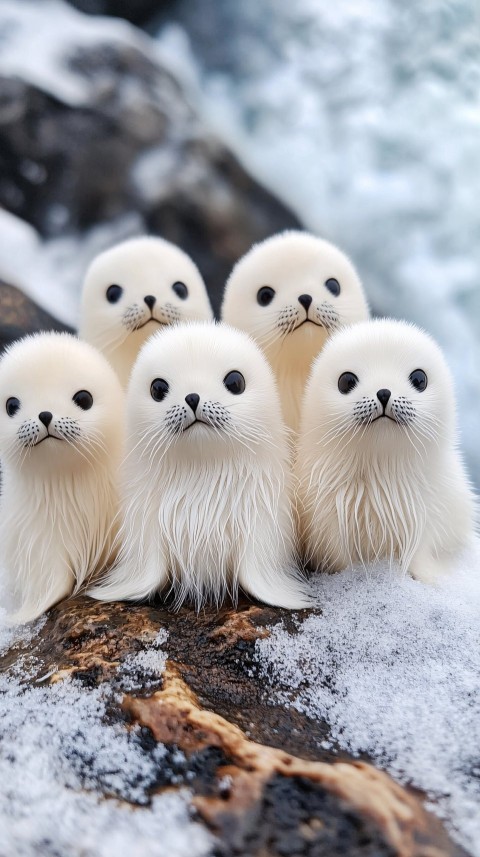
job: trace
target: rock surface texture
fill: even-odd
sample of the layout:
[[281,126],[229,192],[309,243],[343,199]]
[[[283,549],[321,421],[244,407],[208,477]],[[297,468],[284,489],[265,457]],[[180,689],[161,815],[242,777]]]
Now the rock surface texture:
[[[0,58],[0,128],[0,206],[33,226],[46,239],[75,234],[81,240],[89,229],[131,218],[123,232],[151,232],[177,243],[193,257],[208,284],[214,307],[218,309],[223,285],[235,261],[256,241],[283,228],[298,226],[298,221],[286,208],[249,176],[229,150],[205,128],[177,81],[157,59],[153,41],[122,21],[86,17],[66,5],[50,0],[45,4],[18,4],[7,1],[0,10],[1,53]],[[106,231],[105,244],[116,239]],[[46,20],[51,21],[51,31],[44,30]],[[31,61],[23,62],[27,52]],[[40,30],[45,37],[35,38]]]
[[[442,857],[464,853],[450,842],[437,820],[423,809],[421,797],[403,788],[368,763],[321,750],[327,726],[270,702],[255,669],[255,640],[269,633],[267,627],[283,619],[296,629],[287,612],[241,602],[237,609],[206,610],[199,616],[185,607],[176,614],[161,607],[118,604],[106,605],[78,597],[53,608],[38,635],[0,657],[0,670],[14,674],[16,665],[28,658],[30,683],[54,684],[74,679],[92,692],[99,686],[118,683],[115,701],[109,704],[108,718],[126,730],[140,727],[143,749],[153,754],[159,741],[167,747],[167,755],[148,797],[187,785],[192,791],[192,812],[215,837],[214,854],[259,857],[340,855]],[[122,661],[148,648],[162,630],[168,632],[168,655],[163,675],[146,689],[139,675],[137,686],[131,676],[127,693],[115,677]]]
[[6,283],[0,281],[0,352],[7,346],[22,336],[42,331],[72,332],[72,329],[62,323],[40,307],[17,288]]

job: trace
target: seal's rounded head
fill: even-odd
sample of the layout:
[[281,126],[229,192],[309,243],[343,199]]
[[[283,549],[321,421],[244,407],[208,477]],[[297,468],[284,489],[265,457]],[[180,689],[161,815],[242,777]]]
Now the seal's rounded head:
[[4,462],[10,462],[15,466],[41,468],[43,462],[52,471],[65,465],[82,466],[83,462],[104,460],[109,452],[117,452],[122,437],[123,393],[116,375],[104,357],[93,347],[69,334],[57,333],[39,333],[20,340],[9,347],[0,360],[0,454]]
[[364,445],[388,443],[399,444],[403,435],[412,444],[438,441],[438,437],[447,437],[453,432],[455,408],[451,376],[440,348],[428,334],[412,324],[386,319],[377,319],[345,328],[334,335],[314,362],[305,392],[302,419],[302,432],[317,431],[324,439],[338,444],[340,438],[355,433],[357,442]]
[[291,340],[293,347],[301,346],[304,337],[322,332],[324,338],[342,325],[368,318],[368,309],[362,286],[354,267],[344,253],[332,244],[313,235],[298,231],[288,231],[269,238],[253,247],[235,266],[227,282],[222,309],[222,319],[251,334],[264,348],[268,348],[278,340]]
[[252,339],[245,334],[224,324],[192,322],[168,328],[150,338],[143,347],[132,372],[127,397],[127,411],[130,433],[152,438],[152,446],[160,439],[166,445],[174,444],[182,455],[200,444],[215,451],[225,442],[233,455],[233,445],[244,451],[255,449],[255,444],[283,431],[279,401],[271,369],[262,353]]
[[83,338],[106,351],[123,342],[128,335],[144,329],[149,336],[160,325],[166,325],[189,319],[207,320],[213,317],[205,285],[198,269],[189,256],[175,245],[161,238],[145,236],[128,240],[103,252],[94,259],[87,271],[83,288],[80,329]]

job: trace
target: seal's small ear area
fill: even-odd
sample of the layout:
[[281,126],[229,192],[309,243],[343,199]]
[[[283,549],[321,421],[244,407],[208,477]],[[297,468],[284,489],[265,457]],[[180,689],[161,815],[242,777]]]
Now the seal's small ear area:
[[123,293],[123,289],[120,285],[116,284],[112,284],[107,288],[106,295],[107,301],[112,304],[117,303],[120,299]]
[[165,398],[169,391],[169,386],[168,382],[161,378],[157,378],[152,381],[150,388],[150,393],[153,400],[157,402],[162,402]]
[[8,397],[6,404],[6,411],[9,417],[13,417],[17,413],[20,408],[21,404],[18,398],[14,397]]
[[186,284],[180,281],[178,281],[172,284],[172,289],[177,296],[182,300],[186,300],[188,298],[189,292]]
[[324,285],[327,289],[333,296],[338,297],[341,291],[341,287],[339,281],[335,278],[330,278],[326,280]]
[[72,399],[76,405],[85,411],[89,410],[93,405],[93,397],[89,391],[85,390],[79,390],[72,398]]
[[419,392],[423,392],[426,388],[428,384],[428,379],[426,373],[421,369],[416,369],[409,375],[409,380],[413,387]]
[[229,392],[235,395],[238,395],[244,392],[246,387],[244,376],[239,372],[235,370],[228,373],[225,377],[223,381],[224,385]]
[[275,295],[275,290],[268,286],[263,286],[258,290],[257,295],[257,301],[260,306],[264,307],[269,305],[272,301]]
[[358,377],[354,373],[350,372],[346,372],[339,376],[338,383],[338,388],[341,393],[346,395],[352,391],[356,387],[359,382]]

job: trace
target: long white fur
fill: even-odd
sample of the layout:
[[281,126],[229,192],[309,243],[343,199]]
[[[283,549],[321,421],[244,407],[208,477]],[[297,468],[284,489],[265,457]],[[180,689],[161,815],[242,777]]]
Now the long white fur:
[[[451,375],[438,345],[425,333],[413,325],[385,319],[362,323],[336,333],[314,363],[305,393],[298,449],[297,472],[299,483],[301,536],[307,559],[316,567],[335,572],[355,562],[368,563],[377,559],[397,560],[403,569],[424,582],[434,581],[451,567],[453,556],[474,537],[475,503],[457,446],[453,386]],[[360,381],[347,395],[338,391],[338,378],[345,372],[353,372]],[[417,368],[425,371],[429,382],[423,392],[414,389],[408,377]],[[373,421],[384,412],[376,393],[385,388],[392,392],[385,411],[390,418]]]
[[[347,256],[331,243],[305,232],[288,231],[269,238],[253,247],[235,266],[227,282],[222,308],[222,319],[250,334],[262,348],[276,376],[285,420],[288,427],[296,432],[298,428],[303,391],[313,361],[333,332],[343,325],[367,319],[369,314],[367,303],[358,274]],[[257,291],[264,285],[272,287],[276,293],[272,303],[264,308],[257,303]],[[336,278],[342,287],[339,296],[332,295],[324,285],[329,278]],[[313,299],[308,311],[309,323],[303,324],[308,314],[297,298],[308,293]]]
[[[56,602],[76,591],[114,559],[116,529],[118,525],[118,499],[117,476],[123,454],[123,392],[116,375],[103,356],[90,346],[67,334],[52,333],[29,336],[10,347],[0,360],[0,452],[2,471],[0,511],[0,562],[11,598],[14,621],[27,621],[37,617]],[[93,406],[85,412],[71,398],[80,390],[87,390],[93,397]],[[20,408],[14,416],[7,416],[6,403],[11,396],[20,400]],[[43,411],[49,411],[54,417],[47,430],[37,416]]]
[[[305,608],[310,602],[305,583],[296,566],[295,561],[288,448],[274,378],[265,358],[252,340],[238,330],[212,323],[193,323],[175,326],[153,336],[144,346],[133,370],[127,396],[128,449],[124,477],[124,521],[121,533],[123,545],[117,567],[89,593],[102,600],[141,599],[169,587],[178,606],[188,597],[199,607],[207,600],[220,604],[228,594],[235,602],[238,586],[263,602],[289,608]],[[244,392],[236,396],[226,389],[222,380],[231,371],[241,371],[247,384]],[[150,395],[151,382],[161,377],[171,386],[163,402],[155,402]],[[192,392],[201,396],[196,417],[208,423],[192,425],[194,414],[184,398]]]
[[[88,267],[83,287],[80,326],[79,331],[81,338],[95,346],[105,355],[117,373],[123,386],[127,386],[132,367],[142,345],[159,327],[186,320],[211,320],[213,315],[204,282],[197,267],[189,256],[177,246],[159,237],[143,236],[125,241],[99,254]],[[107,288],[113,284],[122,286],[123,294],[117,303],[109,303],[106,297]],[[179,280],[188,287],[188,297],[182,301],[171,287]],[[157,299],[152,311],[143,299],[150,295]]]

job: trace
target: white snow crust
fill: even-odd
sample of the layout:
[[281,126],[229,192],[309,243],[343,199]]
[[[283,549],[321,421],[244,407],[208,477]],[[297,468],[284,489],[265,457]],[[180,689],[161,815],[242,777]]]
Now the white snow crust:
[[[28,662],[21,653],[23,644],[33,639],[46,619],[20,629],[3,626],[0,616],[0,652],[17,648],[18,656],[15,667],[0,675],[0,853],[17,857],[114,857],[121,854],[137,857],[205,857],[211,852],[212,840],[206,829],[191,820],[189,813],[189,792],[185,789],[150,797],[148,790],[155,783],[158,773],[169,767],[165,747],[161,744],[144,749],[141,730],[134,728],[130,731],[109,716],[109,706],[114,700],[113,691],[102,688],[87,689],[77,681],[66,679],[49,686],[44,675],[33,685],[24,682],[38,673],[38,663]],[[122,690],[140,686],[146,687],[163,673],[166,655],[162,647],[168,637],[165,631],[161,631],[149,650],[126,658],[119,671],[118,684]]]
[[[45,90],[58,99],[74,106],[88,105],[92,96],[92,81],[79,74],[68,62],[79,49],[111,44],[148,51],[149,41],[141,32],[125,21],[115,18],[94,17],[83,14],[60,0],[43,0],[36,2],[29,0],[2,0],[0,23],[0,74],[19,78]],[[96,85],[102,87],[102,80]]]
[[316,575],[313,582],[321,613],[300,621],[297,634],[288,633],[282,623],[271,628],[271,635],[256,644],[259,669],[271,687],[272,697],[316,719],[326,720],[330,728],[330,740],[323,746],[344,749],[355,755],[365,753],[402,783],[410,783],[428,793],[428,806],[444,819],[455,838],[475,857],[480,856],[480,543],[459,561],[456,572],[437,587],[428,586],[381,565],[367,570],[356,568],[334,575]]

